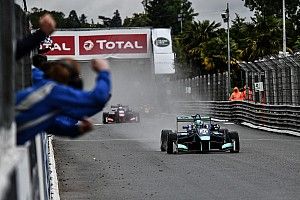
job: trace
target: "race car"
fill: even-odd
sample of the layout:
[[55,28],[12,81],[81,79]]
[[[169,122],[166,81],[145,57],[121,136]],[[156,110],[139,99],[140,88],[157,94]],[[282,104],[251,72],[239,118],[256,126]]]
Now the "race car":
[[111,111],[113,112],[104,112],[103,115],[103,124],[116,123],[124,123],[139,122],[140,120],[139,113],[137,112],[132,111],[129,107],[130,106],[124,106],[120,104],[111,106]]
[[165,151],[169,154],[184,152],[200,152],[198,153],[208,152],[214,150],[228,151],[232,153],[238,153],[240,149],[239,134],[235,131],[229,131],[226,129],[220,129],[220,126],[217,124],[213,124],[211,118],[206,116],[202,116],[202,117],[198,114],[191,116],[178,116],[176,123],[176,131],[174,132],[171,130],[161,130],[161,151]]

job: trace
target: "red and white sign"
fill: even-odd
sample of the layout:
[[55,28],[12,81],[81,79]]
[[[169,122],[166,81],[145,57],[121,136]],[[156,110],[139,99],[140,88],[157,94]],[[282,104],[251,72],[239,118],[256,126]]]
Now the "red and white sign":
[[62,55],[66,56],[67,55],[74,56],[75,54],[75,37],[73,36],[51,36],[52,43],[43,43],[40,47],[40,49],[46,49],[51,48],[51,49],[47,54],[48,56],[55,55]]
[[[120,29],[116,30],[108,30],[86,31],[58,31],[50,38],[53,42],[52,48],[47,54],[50,60],[60,59],[61,57],[70,56],[77,60],[89,60],[95,58],[111,58],[109,57],[118,58],[150,58],[151,47],[150,36],[150,29]],[[42,49],[48,48],[52,45],[47,42],[41,45]]]
[[86,36],[79,36],[79,48],[80,46],[79,53],[81,55],[88,55],[111,54],[130,54],[143,53],[147,53],[147,35],[145,34],[119,34],[117,35],[108,35]]

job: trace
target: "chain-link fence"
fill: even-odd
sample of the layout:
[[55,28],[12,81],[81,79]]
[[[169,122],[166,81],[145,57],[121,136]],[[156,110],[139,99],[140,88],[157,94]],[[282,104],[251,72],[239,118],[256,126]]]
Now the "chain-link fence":
[[300,83],[299,79],[300,75],[300,54],[297,54],[289,56],[276,57],[272,57],[268,59],[263,59],[258,61],[252,62],[243,62],[238,64],[244,72],[244,78],[247,84],[253,88],[255,88],[255,84],[259,83],[263,86],[260,91],[253,93],[255,100],[264,103],[278,105],[288,104],[289,105],[300,105]]
[[[245,98],[248,100],[258,103],[277,105],[300,105],[300,54],[290,55],[292,56],[280,57],[273,57],[253,62],[243,62],[239,63],[241,71],[239,79],[240,79],[240,85],[230,85],[233,87],[238,86],[242,91],[245,85],[247,86],[245,92],[248,97],[251,93],[251,98]],[[227,91],[227,86],[228,72],[211,74],[173,81],[169,82],[167,88],[172,92],[167,92],[178,100],[201,101],[224,101],[228,100],[229,95]]]
[[199,76],[191,78],[181,79],[175,81],[171,81],[164,85],[167,89],[167,94],[172,96],[173,98],[178,100],[205,101],[223,101],[228,99],[227,86],[228,72],[223,73],[211,74]]

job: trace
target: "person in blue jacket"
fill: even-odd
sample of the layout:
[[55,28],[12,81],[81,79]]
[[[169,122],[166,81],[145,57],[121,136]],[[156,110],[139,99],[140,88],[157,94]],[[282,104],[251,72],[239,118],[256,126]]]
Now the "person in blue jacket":
[[[63,116],[57,116],[51,126],[45,131],[49,134],[61,136],[72,137],[72,138],[80,136],[86,132],[90,131],[93,126],[90,121],[86,119],[79,121],[70,117],[61,115]],[[51,62],[47,63],[47,56],[41,54],[37,54],[32,57],[32,65],[33,63],[32,72],[32,80],[33,84],[38,84],[41,80],[45,79],[45,75],[43,70],[46,70],[51,67]],[[68,85],[76,89],[83,90],[83,84],[82,80],[80,76],[79,64],[74,60],[70,58],[64,58],[59,61],[68,67],[72,73],[71,72],[71,77]]]
[[85,121],[85,117],[91,116],[101,111],[109,99],[111,91],[111,85],[110,70],[107,61],[98,59],[96,60],[92,60],[92,69],[98,74],[96,81],[95,88],[90,91],[83,91],[74,89],[67,85],[71,78],[71,72],[68,66],[58,62],[53,62],[51,67],[45,71],[46,78],[42,80],[38,83],[17,93],[16,98],[16,103],[15,108],[16,112],[17,134],[17,144],[23,144],[27,141],[33,139],[35,135],[53,127],[55,120],[58,116],[66,116],[75,120],[81,120]]

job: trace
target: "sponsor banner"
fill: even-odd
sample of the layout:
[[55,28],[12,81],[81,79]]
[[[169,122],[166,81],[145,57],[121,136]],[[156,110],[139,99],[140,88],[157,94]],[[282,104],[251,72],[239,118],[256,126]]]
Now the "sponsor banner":
[[51,48],[51,49],[47,54],[50,60],[59,59],[66,56],[71,56],[77,60],[89,60],[95,58],[124,58],[128,59],[133,58],[150,58],[151,52],[150,33],[150,29],[121,29],[115,30],[113,29],[111,30],[83,31],[58,31],[53,34],[50,39],[45,40],[43,44],[40,45],[40,50],[44,49]]
[[79,48],[80,46],[79,53],[81,55],[88,55],[111,54],[132,54],[147,53],[147,35],[145,34],[119,34],[115,35],[106,35],[84,36],[79,36]]
[[154,60],[155,74],[171,74],[175,73],[174,58],[174,54],[172,53],[170,54],[154,54]]
[[154,54],[172,54],[172,46],[171,33],[171,29],[165,29],[162,28],[158,29],[152,29],[152,40],[153,50]]
[[65,55],[74,56],[75,54],[75,37],[73,36],[51,36],[51,40],[47,39],[42,45],[41,43],[40,49],[46,49],[50,48],[51,49],[47,54],[48,56],[57,55],[62,55],[67,56]]

